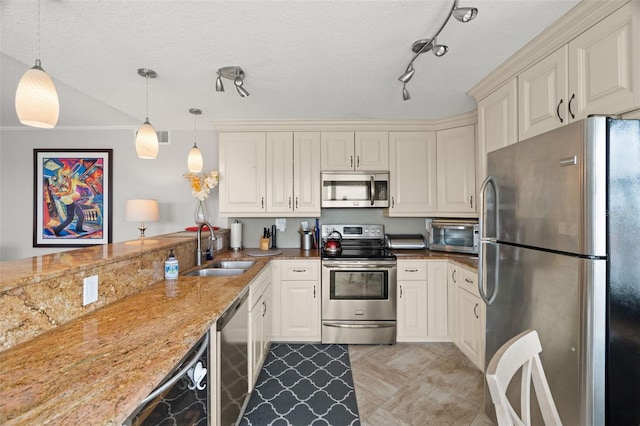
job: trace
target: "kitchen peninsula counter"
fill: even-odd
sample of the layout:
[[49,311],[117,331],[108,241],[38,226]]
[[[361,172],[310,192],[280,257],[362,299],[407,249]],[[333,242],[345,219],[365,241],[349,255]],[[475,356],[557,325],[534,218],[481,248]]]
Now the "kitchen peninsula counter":
[[451,261],[465,267],[477,270],[478,266],[478,255],[473,255],[461,254],[444,252],[427,250],[399,250],[395,249],[391,251],[397,256],[397,260],[446,260]]
[[[248,257],[245,251],[219,253],[215,260],[234,259],[249,259],[257,261],[245,274],[228,277],[191,277],[182,275],[176,280],[160,280],[135,294],[129,295],[41,334],[0,353],[0,424],[45,424],[60,425],[81,424],[120,425],[137,406],[141,400],[153,390],[246,287],[251,280],[269,263],[272,257]],[[302,251],[298,249],[283,249],[279,259],[320,258],[317,251]]]

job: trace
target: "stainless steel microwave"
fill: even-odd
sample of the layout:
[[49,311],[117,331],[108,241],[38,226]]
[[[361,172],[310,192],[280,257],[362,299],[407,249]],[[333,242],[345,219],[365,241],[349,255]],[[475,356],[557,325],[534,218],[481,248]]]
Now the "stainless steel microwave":
[[321,172],[322,192],[322,198],[321,207],[326,208],[382,208],[389,207],[389,172],[373,172],[356,171],[352,172]]
[[434,220],[430,222],[429,231],[429,250],[474,254],[478,254],[479,234],[479,226],[477,221],[469,220]]

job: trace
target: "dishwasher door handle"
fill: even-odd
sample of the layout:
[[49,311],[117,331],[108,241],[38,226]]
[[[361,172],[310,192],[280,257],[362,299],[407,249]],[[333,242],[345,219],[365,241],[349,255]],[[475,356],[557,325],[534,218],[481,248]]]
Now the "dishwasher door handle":
[[375,324],[355,324],[333,323],[323,323],[324,326],[339,328],[362,329],[368,329],[387,328],[394,327],[396,323],[387,322],[389,323]]

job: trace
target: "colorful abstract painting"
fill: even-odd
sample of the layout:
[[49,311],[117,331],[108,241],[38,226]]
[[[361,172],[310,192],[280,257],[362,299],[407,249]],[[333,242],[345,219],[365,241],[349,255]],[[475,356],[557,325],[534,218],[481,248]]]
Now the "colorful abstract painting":
[[62,149],[54,150],[34,149],[34,180],[35,184],[34,199],[34,247],[43,246],[59,246],[74,247],[110,243],[112,238],[111,221],[111,190],[112,150],[72,150]]

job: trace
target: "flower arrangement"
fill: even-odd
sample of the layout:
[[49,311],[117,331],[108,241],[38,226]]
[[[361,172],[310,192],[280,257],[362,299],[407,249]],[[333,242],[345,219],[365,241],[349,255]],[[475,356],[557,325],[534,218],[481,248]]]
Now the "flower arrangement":
[[214,170],[206,174],[187,173],[183,176],[190,181],[192,192],[191,190],[191,194],[200,201],[204,201],[209,196],[210,190],[214,188],[218,184],[219,178],[219,172]]

